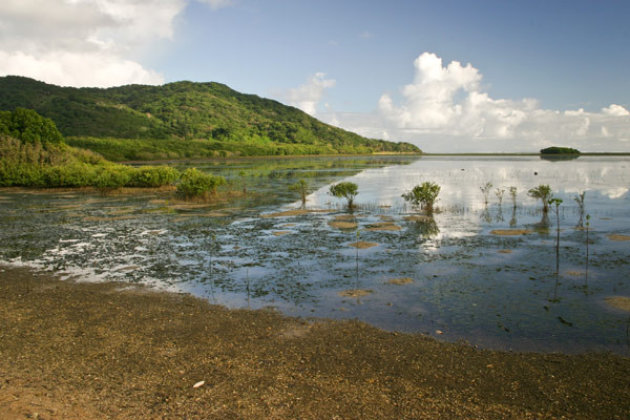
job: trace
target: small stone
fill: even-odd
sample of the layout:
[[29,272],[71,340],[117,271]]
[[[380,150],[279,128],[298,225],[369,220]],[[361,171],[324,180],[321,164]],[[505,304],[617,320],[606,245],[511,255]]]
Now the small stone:
[[200,381],[196,383],[193,386],[194,389],[199,388],[203,386],[204,384],[205,386],[205,381]]

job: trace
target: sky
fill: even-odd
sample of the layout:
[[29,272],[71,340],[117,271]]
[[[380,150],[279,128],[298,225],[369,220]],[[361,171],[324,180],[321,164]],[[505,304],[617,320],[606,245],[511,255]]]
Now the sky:
[[552,145],[575,147],[582,151],[630,152],[630,0],[438,0],[59,0],[1,0],[0,5],[0,75],[20,75],[63,86],[104,87],[132,84],[161,84],[184,80],[223,83],[241,92],[255,94],[295,106],[325,122],[374,138],[410,142],[431,153],[476,152],[533,152]]

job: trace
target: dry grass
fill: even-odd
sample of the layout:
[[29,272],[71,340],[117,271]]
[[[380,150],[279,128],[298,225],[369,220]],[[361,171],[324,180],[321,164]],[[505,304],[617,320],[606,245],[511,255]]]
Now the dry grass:
[[629,235],[615,234],[609,234],[611,235],[607,235],[608,239],[614,241],[630,241],[630,237]]
[[286,235],[287,234],[291,233],[291,231],[275,231],[274,230],[273,235],[278,236]]

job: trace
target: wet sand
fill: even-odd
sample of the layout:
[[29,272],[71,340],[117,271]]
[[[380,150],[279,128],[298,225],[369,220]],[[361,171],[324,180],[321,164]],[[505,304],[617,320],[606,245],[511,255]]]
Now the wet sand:
[[26,269],[0,267],[0,418],[7,419],[181,419],[387,419],[461,419],[531,419],[554,418],[585,419],[630,419],[630,358],[608,354],[563,355],[499,352],[476,349],[466,344],[442,343],[422,335],[390,333],[356,321],[309,320],[289,318],[270,310],[252,311],[226,309],[186,295],[162,293],[120,284],[94,284],[60,281],[50,274],[40,275]]

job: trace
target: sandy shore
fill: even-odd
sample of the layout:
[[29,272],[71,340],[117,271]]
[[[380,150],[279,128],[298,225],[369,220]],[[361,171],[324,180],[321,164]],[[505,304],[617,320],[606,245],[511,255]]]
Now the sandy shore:
[[87,284],[60,281],[49,275],[37,275],[27,269],[0,267],[0,419],[83,419],[385,419],[460,419],[530,419],[553,418],[584,419],[630,419],[630,359],[610,354],[566,355],[521,354],[478,350],[463,344],[442,343],[420,335],[389,333],[359,322],[291,319],[271,311],[228,310],[189,296],[154,292],[140,288],[128,288],[120,284]]

